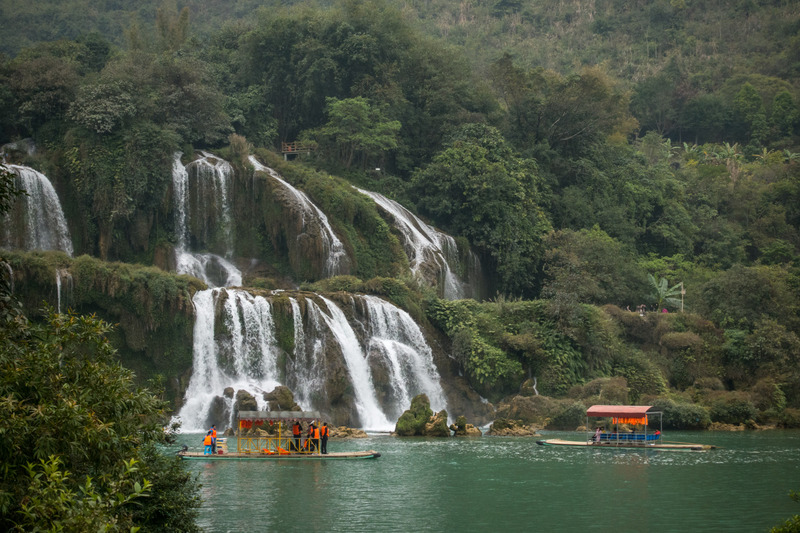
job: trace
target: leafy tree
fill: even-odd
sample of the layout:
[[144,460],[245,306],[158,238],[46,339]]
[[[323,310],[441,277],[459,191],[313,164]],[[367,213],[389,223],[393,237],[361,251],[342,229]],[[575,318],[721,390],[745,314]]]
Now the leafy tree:
[[456,132],[444,150],[435,157],[431,164],[414,176],[413,181],[419,208],[434,218],[440,225],[468,238],[471,243],[485,252],[496,266],[501,291],[521,294],[533,292],[539,262],[543,255],[543,238],[550,228],[550,224],[538,202],[540,198],[540,184],[534,161],[517,158],[496,129],[479,124],[465,126]]
[[658,282],[653,275],[648,273],[648,278],[653,292],[650,299],[655,303],[657,309],[661,310],[664,305],[668,305],[674,308],[680,308],[681,302],[679,296],[683,287],[682,282],[669,288],[667,278],[661,278]]
[[[132,372],[122,369],[106,336],[111,326],[95,318],[50,312],[42,325],[29,323],[11,293],[6,268],[0,268],[0,429],[5,444],[0,448],[0,526],[4,531],[67,530],[129,531],[135,526],[155,531],[198,531],[195,521],[199,499],[195,480],[180,469],[178,457],[166,458],[155,447],[170,440],[172,431],[164,432],[166,405],[148,390],[134,387]],[[9,173],[0,174],[0,216],[4,215],[13,181]],[[156,485],[165,490],[151,499],[147,498]]]
[[584,229],[577,231],[567,229],[554,232],[549,235],[544,243],[547,248],[543,269],[545,276],[541,295],[546,298],[562,297],[572,295],[576,303],[589,303],[600,305],[611,303],[621,306],[637,301],[644,287],[644,274],[634,262],[634,253],[596,226],[590,230]]
[[357,157],[362,161],[362,168],[366,168],[369,161],[379,160],[385,152],[397,148],[397,136],[401,126],[399,122],[387,120],[380,111],[374,107],[363,97],[347,99],[327,98],[328,122],[322,127],[306,132],[305,136],[315,139],[323,149],[334,153],[339,162],[348,170]]

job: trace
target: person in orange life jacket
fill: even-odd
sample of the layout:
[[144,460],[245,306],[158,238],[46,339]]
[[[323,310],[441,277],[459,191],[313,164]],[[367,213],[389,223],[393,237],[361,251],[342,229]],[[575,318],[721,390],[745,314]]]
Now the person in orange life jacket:
[[329,429],[327,423],[324,423],[321,429],[321,454],[327,454],[327,443],[329,435]]
[[204,455],[208,455],[212,454],[212,443],[213,441],[212,434],[211,430],[209,430],[206,435],[203,443],[205,447],[204,450]]
[[314,450],[318,450],[320,445],[320,429],[319,427],[315,425],[314,428],[312,445],[312,449]]
[[314,425],[313,423],[309,424],[309,425],[305,443],[304,444],[304,448],[311,450],[312,448],[312,441],[314,433]]
[[217,435],[216,426],[212,424],[212,427],[210,431],[212,437],[211,452],[212,454],[216,454],[216,449]]
[[300,447],[301,433],[302,429],[299,421],[295,421],[292,428],[293,440],[293,447],[294,451],[300,451]]

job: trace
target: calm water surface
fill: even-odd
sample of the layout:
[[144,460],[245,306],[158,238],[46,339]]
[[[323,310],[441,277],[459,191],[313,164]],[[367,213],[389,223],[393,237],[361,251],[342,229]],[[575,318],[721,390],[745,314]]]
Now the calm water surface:
[[[490,437],[470,439],[402,439],[386,436],[329,443],[329,451],[374,449],[383,455],[376,460],[312,462],[252,461],[201,462],[185,461],[189,469],[199,474],[203,504],[200,515],[201,526],[209,532],[276,531],[588,531],[765,531],[800,511],[800,506],[787,496],[790,490],[800,490],[800,431],[767,431],[738,433],[668,433],[667,439],[720,445],[724,448],[707,452],[575,449],[537,446],[534,439]],[[183,435],[180,440],[193,446],[201,442],[201,435]],[[577,438],[575,433],[546,432],[545,438]],[[235,448],[235,439],[229,439],[231,449]]]

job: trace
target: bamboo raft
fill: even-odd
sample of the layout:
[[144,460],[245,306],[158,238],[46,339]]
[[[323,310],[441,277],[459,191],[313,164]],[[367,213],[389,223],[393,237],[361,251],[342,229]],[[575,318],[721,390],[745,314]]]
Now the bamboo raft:
[[[303,446],[294,447],[294,438],[283,425],[292,422],[318,423],[322,419],[318,411],[239,411],[236,422],[237,429],[236,450],[229,453],[227,438],[218,438],[217,453],[206,453],[198,451],[191,451],[187,446],[176,454],[182,459],[207,461],[234,460],[282,460],[287,461],[376,459],[382,455],[374,450],[344,452],[322,453],[321,439],[307,437]],[[269,426],[278,433],[271,435],[253,434],[250,429]]]
[[334,452],[326,454],[302,453],[279,454],[277,453],[270,454],[264,453],[241,453],[205,454],[203,452],[183,451],[177,453],[182,459],[193,460],[215,461],[224,460],[284,460],[295,461],[318,460],[344,460],[375,459],[382,455],[372,449],[367,451],[341,452]]
[[675,450],[704,451],[718,448],[716,446],[699,444],[685,443],[672,443],[668,442],[654,443],[642,443],[619,441],[621,442],[609,441],[594,442],[590,441],[573,441],[558,439],[537,440],[537,444],[545,446],[568,446],[583,447],[606,448],[621,448],[665,450]]

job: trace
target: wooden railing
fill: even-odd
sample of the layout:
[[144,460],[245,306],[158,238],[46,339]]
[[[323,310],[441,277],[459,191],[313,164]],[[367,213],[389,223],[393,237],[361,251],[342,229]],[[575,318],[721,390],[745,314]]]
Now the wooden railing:
[[302,152],[309,152],[317,148],[314,143],[306,143],[299,141],[289,142],[291,143],[282,142],[281,150],[283,154]]

